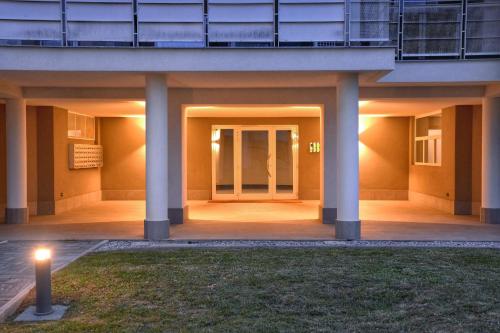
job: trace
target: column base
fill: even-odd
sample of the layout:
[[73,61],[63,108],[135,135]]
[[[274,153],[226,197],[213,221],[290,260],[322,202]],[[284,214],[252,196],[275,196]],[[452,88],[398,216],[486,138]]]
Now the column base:
[[150,221],[144,220],[144,239],[153,241],[167,239],[169,238],[169,220],[157,221]]
[[359,240],[361,232],[361,225],[360,221],[343,221],[337,220],[335,223],[335,238],[341,240]]
[[168,211],[168,215],[170,223],[171,224],[183,224],[183,217],[184,209],[182,208],[169,208]]
[[321,219],[323,224],[335,224],[335,223],[337,216],[337,208],[322,208],[321,215],[322,213]]
[[29,213],[28,208],[6,208],[5,211],[5,223],[8,224],[24,224],[28,223],[29,217]]
[[500,208],[481,208],[480,215],[480,219],[482,223],[491,224],[500,224]]

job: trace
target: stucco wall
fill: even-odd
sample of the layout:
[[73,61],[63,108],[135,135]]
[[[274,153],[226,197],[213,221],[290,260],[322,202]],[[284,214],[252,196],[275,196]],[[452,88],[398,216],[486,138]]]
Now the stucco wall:
[[409,178],[409,135],[410,117],[361,117],[360,124],[359,144],[360,156],[360,199],[407,199],[407,195]]
[[[464,106],[454,106],[442,110],[442,161],[441,166],[424,166],[411,164],[410,169],[410,180],[409,185],[411,200],[420,201],[451,213],[462,214],[478,213],[473,207],[473,202],[480,199],[480,177],[481,123],[480,107],[468,105]],[[413,136],[413,120],[410,130]],[[413,143],[410,151],[413,151]]]
[[[298,124],[300,141],[299,162],[299,187],[300,197],[304,199],[319,199],[319,182],[320,154],[308,153],[308,142],[319,141],[319,118],[294,118],[187,118],[187,187],[190,199],[209,199],[211,191],[211,161],[210,132],[212,124]],[[398,199],[404,198],[408,189],[409,129],[409,117],[390,117],[388,118],[370,118],[365,122],[366,128],[360,135],[360,142],[365,146],[360,157],[360,190],[365,199],[389,198]],[[103,199],[143,199],[145,186],[145,143],[144,118],[101,118],[101,144],[105,147],[104,166],[101,170]]]
[[[57,201],[75,197],[91,193],[99,192],[101,188],[100,176],[100,172],[99,168],[95,168],[72,170],[69,169],[68,153],[70,143],[86,143],[84,144],[94,143],[94,141],[69,139],[67,135],[67,131],[68,113],[66,109],[54,108],[53,126],[54,146],[54,197],[57,206]],[[67,202],[61,208],[61,210],[70,209],[80,204],[75,202]]]
[[[454,182],[455,178],[454,162],[455,140],[455,108],[442,109],[442,161],[441,166],[431,166],[415,165],[413,155],[414,154],[413,139],[411,147],[412,157],[412,163],[410,167],[409,178],[409,190],[420,193],[448,200],[454,200],[455,186]],[[411,133],[412,139],[414,132],[414,120],[411,120]]]
[[206,200],[211,198],[211,126],[231,124],[236,125],[299,125],[299,198],[306,200],[319,199],[320,181],[320,153],[310,153],[308,150],[308,142],[320,142],[320,128],[319,117],[304,117],[290,118],[286,117],[274,118],[241,118],[188,118],[187,123],[187,183],[188,199]]
[[37,186],[38,179],[37,166],[38,162],[37,153],[38,148],[37,141],[37,135],[38,131],[37,124],[37,111],[36,107],[28,106],[26,115],[27,137],[27,199],[30,210],[30,214],[36,214],[37,208],[38,184]]
[[482,119],[482,109],[481,105],[473,106],[472,125],[472,192],[472,210],[473,214],[479,214],[480,209],[481,195],[481,159],[482,155],[481,151]]
[[101,171],[101,179],[102,183],[103,199],[114,200],[141,199],[145,199],[145,120],[142,118],[110,118],[100,118],[101,130],[101,134],[100,139],[104,149],[104,165]]

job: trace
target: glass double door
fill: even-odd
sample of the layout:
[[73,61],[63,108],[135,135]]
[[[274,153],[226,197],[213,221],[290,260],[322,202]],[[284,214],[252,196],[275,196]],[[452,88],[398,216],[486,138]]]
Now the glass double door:
[[298,195],[298,127],[293,125],[272,125],[252,126],[216,125],[212,128],[212,200],[255,200],[278,199],[296,199]]

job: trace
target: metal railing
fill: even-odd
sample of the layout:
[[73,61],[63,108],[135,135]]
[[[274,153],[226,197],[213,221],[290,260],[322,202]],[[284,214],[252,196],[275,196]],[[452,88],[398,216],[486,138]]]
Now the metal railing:
[[261,48],[276,47],[394,47],[399,60],[412,59],[500,57],[500,0],[494,0],[0,0],[0,45],[63,47],[96,47],[175,48],[252,47]]

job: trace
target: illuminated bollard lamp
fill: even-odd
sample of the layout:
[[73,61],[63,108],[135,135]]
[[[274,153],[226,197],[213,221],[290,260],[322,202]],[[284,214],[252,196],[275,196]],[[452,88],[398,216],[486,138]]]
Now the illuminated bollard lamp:
[[14,320],[17,321],[37,321],[58,320],[62,318],[68,306],[56,305],[52,306],[51,283],[51,274],[52,254],[50,249],[46,248],[37,248],[34,253],[35,271],[35,282],[36,302],[35,306],[30,306]]
[[53,310],[51,302],[51,251],[46,248],[40,248],[35,250],[35,263],[36,295],[36,303],[35,310],[34,314],[38,316],[43,316],[51,314]]

